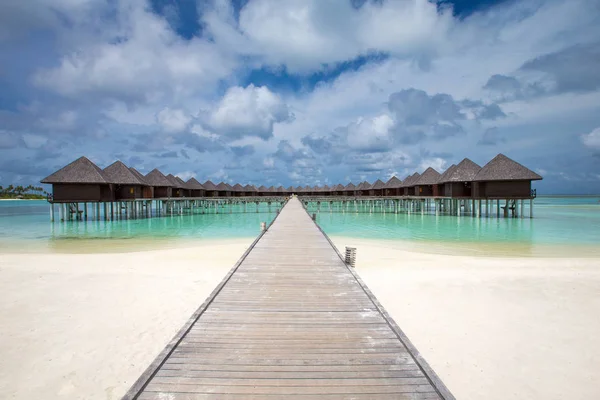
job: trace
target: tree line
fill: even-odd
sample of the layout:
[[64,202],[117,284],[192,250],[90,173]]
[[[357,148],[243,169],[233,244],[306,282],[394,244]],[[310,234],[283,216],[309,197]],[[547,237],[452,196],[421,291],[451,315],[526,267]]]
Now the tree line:
[[15,186],[11,184],[6,187],[0,186],[0,198],[13,198],[17,199],[21,198],[26,199],[43,199],[47,197],[48,193],[41,187],[36,187],[32,185],[24,186]]

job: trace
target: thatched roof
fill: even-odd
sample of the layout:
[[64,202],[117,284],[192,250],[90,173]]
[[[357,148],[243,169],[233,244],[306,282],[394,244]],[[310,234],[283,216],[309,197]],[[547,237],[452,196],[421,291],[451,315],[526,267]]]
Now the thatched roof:
[[294,187],[292,186],[291,186],[287,188],[287,192],[292,192],[294,191]]
[[155,169],[148,173],[145,177],[146,182],[150,185],[156,187],[171,187],[173,186],[169,179],[157,169]]
[[241,192],[244,191],[244,187],[238,183],[234,185],[233,186],[233,190],[237,192]]
[[108,179],[109,183],[120,185],[148,185],[144,181],[139,179],[125,164],[120,161],[117,161],[107,167],[103,170],[105,177]]
[[212,181],[208,180],[206,182],[202,184],[204,186],[205,190],[213,191],[217,190],[216,186]]
[[502,154],[499,154],[484,166],[479,172],[473,180],[478,181],[512,180],[539,180],[543,179],[541,176],[522,165]]
[[263,185],[261,185],[258,189],[259,192],[265,192],[269,190]]
[[338,191],[343,191],[345,189],[344,185],[340,184],[339,184],[335,186],[335,190]]
[[175,176],[171,174],[169,174],[165,177],[172,183],[172,187],[179,188],[184,188],[184,184],[183,184],[177,180]]
[[178,176],[175,176],[175,179],[181,184],[183,188],[186,188],[186,182]]
[[415,172],[414,174],[406,178],[402,184],[401,188],[402,187],[409,187],[414,186],[416,181],[419,179],[420,175],[418,172]]
[[394,176],[393,177],[389,179],[387,183],[386,182],[385,187],[390,189],[394,188],[398,188],[401,187],[402,183],[402,181]]
[[232,189],[231,187],[227,187],[229,186],[223,182],[220,182],[217,186],[216,184],[216,189],[220,191],[231,191]]
[[196,190],[204,190],[204,186],[197,181],[194,177],[191,177],[186,183],[186,187],[187,189]]
[[129,167],[129,170],[145,185],[148,185],[146,179],[143,174],[142,175],[139,171],[132,167]]
[[448,177],[456,169],[456,165],[454,164],[453,164],[445,170],[440,176],[438,180],[438,184],[440,184],[446,182]]
[[244,186],[244,191],[251,192],[255,192],[257,191],[256,187],[252,186],[254,185],[246,184],[248,185]]
[[418,186],[427,185],[432,185],[437,183],[440,176],[440,173],[431,167],[428,167],[420,176],[414,183],[414,185],[420,185]]
[[458,164],[455,166],[454,170],[445,175],[443,182],[468,182],[473,181],[481,169],[481,167],[469,159],[465,158]]
[[378,190],[383,189],[386,187],[386,184],[382,181],[378,179],[378,180],[374,182],[370,189],[374,190]]
[[250,185],[250,191],[257,192],[259,191],[254,185]]
[[351,182],[345,186],[344,190],[349,191],[354,191],[356,188],[356,186],[352,183]]
[[55,172],[42,180],[41,183],[51,184],[62,183],[79,183],[84,184],[88,183],[95,184],[108,184],[109,182],[108,178],[101,169],[88,159],[85,157],[81,157]]
[[286,191],[286,190],[283,186],[279,186],[277,189],[277,193],[278,192],[282,193]]

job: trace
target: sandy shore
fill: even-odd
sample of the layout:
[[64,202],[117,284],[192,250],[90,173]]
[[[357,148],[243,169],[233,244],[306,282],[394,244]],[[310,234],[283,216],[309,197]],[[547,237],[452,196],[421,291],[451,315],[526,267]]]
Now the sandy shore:
[[600,259],[550,258],[498,258],[447,256],[411,252],[387,242],[333,237],[333,241],[340,250],[349,245],[357,247],[357,271],[387,310],[458,399],[598,399],[600,393]]
[[[390,242],[334,238],[339,248],[352,244],[358,248],[357,271],[458,399],[600,399],[600,335],[600,259],[546,258],[495,258],[450,256],[415,252]],[[240,257],[253,239],[206,242],[195,247],[113,254],[1,254],[0,261],[0,384],[7,399],[119,399]]]
[[139,376],[241,256],[253,239],[212,242],[193,248],[114,254],[0,254],[0,384],[3,399],[119,399]]

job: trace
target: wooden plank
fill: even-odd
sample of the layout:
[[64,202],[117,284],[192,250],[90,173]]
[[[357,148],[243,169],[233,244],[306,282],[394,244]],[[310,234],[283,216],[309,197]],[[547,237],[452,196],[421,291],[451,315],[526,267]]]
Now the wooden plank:
[[441,391],[422,364],[395,329],[389,317],[353,271],[345,265],[327,237],[310,218],[298,200],[293,197],[283,208],[273,223],[260,236],[214,292],[126,395],[125,399],[138,399],[269,398],[288,396],[296,398],[363,398],[452,399],[451,394]]

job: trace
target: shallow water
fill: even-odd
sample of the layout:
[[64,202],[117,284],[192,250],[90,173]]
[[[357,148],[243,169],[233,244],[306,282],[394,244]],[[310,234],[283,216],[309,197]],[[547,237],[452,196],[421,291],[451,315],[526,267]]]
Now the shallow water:
[[[499,255],[508,256],[573,256],[600,257],[600,196],[594,197],[538,197],[535,201],[534,218],[475,218],[468,216],[428,215],[385,212],[370,213],[366,208],[357,213],[339,210],[336,206],[331,213],[322,206],[316,220],[328,235],[377,240],[413,250],[445,254]],[[232,209],[232,213],[180,215],[131,220],[50,222],[47,201],[11,200],[0,202],[0,252],[107,252],[179,247],[192,245],[199,240],[215,240],[256,237],[260,231],[260,223],[273,221],[276,208],[261,204],[257,213],[253,205],[248,208],[251,212],[244,213],[241,208]],[[309,209],[312,213],[316,207],[310,205]],[[525,215],[529,213],[527,204]]]

